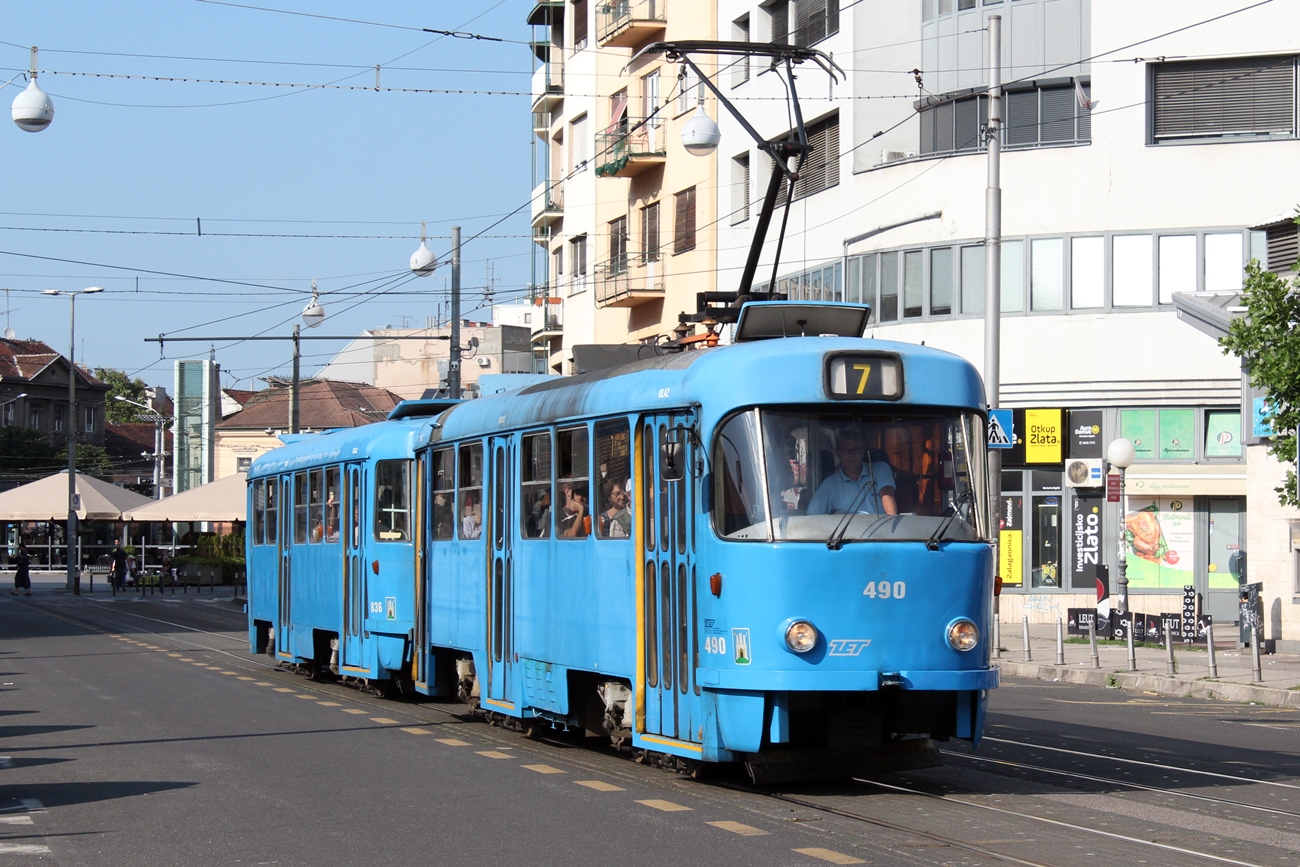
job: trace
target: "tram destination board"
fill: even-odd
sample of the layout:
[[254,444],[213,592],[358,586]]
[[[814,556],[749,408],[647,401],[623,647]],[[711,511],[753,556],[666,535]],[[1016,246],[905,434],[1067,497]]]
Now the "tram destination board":
[[829,398],[843,400],[899,400],[903,394],[903,371],[901,359],[897,355],[877,353],[838,353],[830,356],[826,361],[825,376],[826,390]]

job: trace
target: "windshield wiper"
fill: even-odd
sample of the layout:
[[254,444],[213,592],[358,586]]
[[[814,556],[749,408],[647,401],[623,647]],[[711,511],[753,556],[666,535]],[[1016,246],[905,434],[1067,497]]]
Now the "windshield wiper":
[[844,535],[869,491],[877,498],[877,503],[883,510],[883,503],[880,497],[876,495],[876,482],[873,469],[869,461],[865,466],[869,476],[869,485],[861,486],[850,507],[835,527],[827,540],[827,546],[829,550],[838,550],[842,547]]
[[961,505],[972,498],[969,489],[956,498],[951,506],[951,512],[944,519],[927,541],[925,546],[932,551],[939,551],[939,543],[947,529],[955,518],[959,515]]

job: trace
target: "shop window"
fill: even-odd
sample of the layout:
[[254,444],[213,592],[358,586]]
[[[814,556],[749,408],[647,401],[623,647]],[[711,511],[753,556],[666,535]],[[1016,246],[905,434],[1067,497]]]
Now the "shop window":
[[1204,453],[1207,458],[1242,458],[1241,415],[1240,410],[1210,410],[1205,413],[1205,428]]
[[1100,237],[1081,237],[1071,239],[1071,277],[1071,309],[1091,309],[1104,307],[1104,239]]

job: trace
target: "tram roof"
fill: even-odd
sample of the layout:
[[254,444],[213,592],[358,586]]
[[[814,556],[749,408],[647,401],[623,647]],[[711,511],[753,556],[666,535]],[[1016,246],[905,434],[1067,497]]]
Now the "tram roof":
[[448,439],[603,415],[664,411],[698,405],[713,419],[741,406],[820,403],[828,401],[822,386],[827,353],[848,351],[897,353],[904,361],[904,395],[902,400],[877,402],[976,408],[984,407],[983,387],[976,369],[962,357],[929,347],[874,339],[830,337],[800,337],[757,341],[652,358],[589,373],[566,377],[463,403],[442,415],[432,438]]
[[382,421],[358,427],[332,430],[313,436],[302,437],[257,457],[250,466],[249,479],[333,463],[376,459],[410,457],[415,447],[426,440],[435,418],[429,416]]

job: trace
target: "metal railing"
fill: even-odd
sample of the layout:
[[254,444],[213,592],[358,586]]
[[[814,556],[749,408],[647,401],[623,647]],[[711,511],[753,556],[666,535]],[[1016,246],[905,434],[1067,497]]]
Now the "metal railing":
[[659,26],[666,25],[665,0],[613,0],[598,6],[597,38],[602,43],[629,28],[635,23],[642,22],[653,23]]
[[598,305],[607,305],[637,297],[663,296],[665,286],[666,260],[661,253],[649,255],[643,254],[627,254],[607,260],[597,266],[595,277],[596,301]]
[[658,118],[643,120],[629,118],[626,124],[614,131],[598,134],[596,142],[598,156],[596,163],[598,176],[614,176],[630,161],[639,157],[666,157],[665,137],[662,121]]

